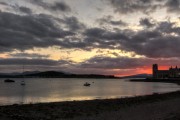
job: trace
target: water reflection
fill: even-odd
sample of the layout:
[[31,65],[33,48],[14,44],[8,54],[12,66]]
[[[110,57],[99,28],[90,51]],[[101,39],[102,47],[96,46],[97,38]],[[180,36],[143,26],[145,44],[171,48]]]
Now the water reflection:
[[[127,80],[109,79],[61,79],[63,78],[52,79],[38,78],[34,79],[30,78],[32,79],[26,79],[26,84],[27,85],[23,86],[20,85],[21,79],[15,79],[16,81],[15,83],[9,84],[3,82],[3,79],[0,79],[0,105],[15,104],[35,103],[40,102],[53,102],[62,101],[83,100],[100,99],[109,98],[113,98],[129,96],[143,95],[147,94],[151,94],[155,92],[162,92],[175,91],[180,89],[178,85],[174,84],[166,83],[148,83],[128,82]],[[82,85],[86,82],[87,82],[91,83],[91,87],[86,87]]]

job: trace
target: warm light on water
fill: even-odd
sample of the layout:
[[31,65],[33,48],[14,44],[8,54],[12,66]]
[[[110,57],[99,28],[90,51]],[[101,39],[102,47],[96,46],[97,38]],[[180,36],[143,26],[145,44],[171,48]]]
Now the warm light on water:
[[[29,78],[25,79],[26,84],[27,85],[23,86],[20,85],[21,79],[15,78],[16,82],[14,83],[4,83],[3,79],[1,77],[0,82],[0,105],[17,104],[35,103],[44,102],[70,101],[77,100],[89,100],[96,99],[115,98],[142,95],[151,94],[155,92],[166,92],[180,90],[180,88],[178,85],[169,83],[155,83],[135,82],[128,82],[127,80],[113,79],[76,79],[70,78],[72,79],[58,78]],[[86,82],[92,83],[90,87],[86,87],[82,85]]]

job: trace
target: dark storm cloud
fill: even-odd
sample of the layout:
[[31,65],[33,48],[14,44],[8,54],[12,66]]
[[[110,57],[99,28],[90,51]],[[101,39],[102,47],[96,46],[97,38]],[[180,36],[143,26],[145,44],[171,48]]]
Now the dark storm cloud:
[[19,6],[19,11],[23,13],[30,14],[32,13],[31,9],[26,7],[21,6],[20,8]]
[[[44,67],[42,66],[49,67],[54,67],[52,66],[61,67],[68,67],[68,65],[71,66],[74,64],[72,61],[64,60],[59,60],[55,61],[57,60],[46,59],[36,58],[34,59],[30,58],[32,59],[22,58],[1,58],[0,61],[0,66],[6,65],[10,66],[14,65],[16,66],[25,64],[23,65],[33,65],[40,66]],[[32,69],[34,69],[33,67]]]
[[149,14],[156,11],[156,10],[164,8],[166,9],[168,13],[179,13],[180,11],[180,0],[110,0],[111,4],[113,7],[116,13],[117,12],[118,12],[122,14],[132,13],[137,12],[141,12],[147,14]]
[[164,21],[164,22],[159,23],[159,24],[156,30],[166,33],[170,34],[171,33],[175,33],[179,35],[180,35],[180,27],[176,27],[176,23]]
[[64,72],[67,71],[67,73],[69,68],[70,70],[73,66],[75,64],[71,61],[67,60],[56,60],[58,61],[54,60],[37,58],[30,59],[24,58],[1,58],[0,61],[0,70],[4,70],[0,72],[13,72],[22,71],[22,65],[24,65],[25,72],[26,71],[36,71],[34,70],[43,71],[51,71],[49,70],[64,71]]
[[121,46],[123,50],[132,51],[133,51],[138,54],[147,56],[148,57],[156,57],[154,58],[163,57],[163,58],[170,57],[180,57],[180,56],[178,53],[180,52],[180,48],[176,46],[180,45],[180,34],[179,32],[180,28],[175,26],[174,27],[174,23],[166,22],[161,22],[152,30],[146,30],[136,32],[136,34],[130,37],[132,38],[125,41],[120,41]]
[[107,29],[95,28],[90,28],[92,29],[87,29],[84,33],[84,34],[86,37],[84,41],[86,44],[87,45],[91,48],[104,48],[115,49],[119,49],[120,47],[120,43],[129,39],[129,32],[123,31],[114,32],[106,30]]
[[160,59],[144,58],[137,58],[121,57],[113,58],[109,57],[97,56],[92,58],[91,58],[88,60],[79,64],[78,66],[81,68],[89,68],[93,69],[91,68],[102,69],[135,69],[142,68],[142,66],[151,67],[152,65],[152,64],[156,63],[160,63],[162,65],[167,65],[165,66],[170,65],[168,66],[173,65],[180,65],[180,60],[178,59]]
[[115,11],[120,13],[123,14],[138,12],[142,12],[147,14],[151,12],[154,12],[157,8],[161,6],[158,0],[110,0],[111,4],[114,7]]
[[11,51],[15,49],[22,50],[35,48],[33,47],[47,47],[55,45],[60,46],[61,46],[62,42],[63,41],[59,41],[58,39],[73,35],[75,34],[69,31],[66,31],[60,28],[56,23],[51,16],[46,15],[42,14],[38,15],[31,15],[21,16],[16,14],[4,12],[0,12],[0,37],[1,35],[0,42],[0,48],[1,52]]
[[47,3],[42,0],[31,0],[29,1],[35,5],[37,5],[43,7],[45,9],[52,10],[50,11],[55,11],[70,12],[71,10],[71,9],[66,3],[62,2],[56,2],[52,4],[51,3]]
[[139,59],[133,58],[119,57],[121,58],[112,58],[108,57],[96,56],[98,57],[94,57],[88,60],[83,63],[80,64],[80,67],[85,68],[93,68],[108,69],[129,69],[136,68],[140,66],[142,66],[143,62],[142,64],[142,60],[138,62]]
[[51,60],[45,59],[24,59],[14,58],[10,58],[8,59],[0,59],[0,65],[23,65],[21,64],[28,65],[40,65],[49,66],[53,66],[58,65],[58,61]]
[[112,16],[107,16],[100,19],[97,19],[97,22],[101,25],[108,24],[116,26],[125,26],[128,24],[121,20],[116,21],[118,20],[112,20]]
[[67,17],[63,20],[64,24],[66,24],[70,31],[73,31],[82,30],[86,27],[85,26],[83,23],[79,22],[79,20],[75,17],[71,16],[73,17]]
[[66,3],[62,2],[56,2],[55,4],[50,7],[50,9],[55,10],[53,11],[61,10],[59,11],[69,12],[72,10],[70,8]]
[[122,49],[129,51],[134,51],[135,53],[149,57],[159,58],[162,57],[164,58],[169,57],[180,57],[180,55],[178,54],[180,51],[180,49],[176,46],[179,45],[180,45],[180,37],[173,36],[169,35],[165,36],[160,33],[161,32],[155,31],[153,32],[144,32],[140,33],[140,31],[137,35],[133,36],[133,39],[128,40],[130,41],[126,41],[123,43],[121,43]]
[[113,32],[108,30],[99,28],[94,28],[88,29],[83,33],[86,37],[84,41],[85,41],[86,45],[90,47],[91,48],[104,48],[115,49],[119,49],[131,52],[135,52],[136,54],[143,55],[149,57],[156,58],[160,57],[164,58],[169,57],[180,57],[180,47],[177,46],[180,45],[180,27],[175,26],[175,23],[168,22],[164,21],[166,22],[162,22],[156,23],[156,27],[152,29],[148,29],[139,31],[125,30],[118,30]]
[[7,6],[8,4],[4,2],[0,2],[0,5],[4,5]]
[[167,11],[170,12],[174,12],[179,13],[180,11],[180,0],[168,0],[165,5],[166,8],[167,6]]
[[[130,44],[130,41],[127,43],[123,45],[123,47],[124,49],[129,48],[126,50],[131,50],[137,53],[137,54],[144,55],[148,57],[156,57],[154,58],[163,57],[163,58],[170,57],[180,57],[180,55],[178,54],[180,51],[180,49],[176,46],[180,44],[180,38],[178,37],[171,37],[173,36],[165,37],[167,36],[162,37],[150,38],[146,38],[144,36],[136,36],[136,38],[140,37],[138,38],[140,39],[133,39],[131,42],[135,42]],[[143,38],[145,38],[146,39],[144,41]]]
[[30,8],[22,6],[16,5],[9,5],[10,8],[17,12],[23,13],[26,14],[32,14],[32,10]]
[[[85,50],[91,50],[95,48],[104,49],[108,48],[111,49],[119,49],[130,52],[134,52],[137,54],[155,58],[160,57],[179,57],[180,48],[176,46],[180,45],[180,27],[177,27],[175,23],[167,22],[168,21],[154,23],[147,19],[141,19],[140,24],[148,27],[148,29],[138,30],[140,31],[134,31],[130,29],[117,29],[112,31],[108,29],[102,28],[88,28],[75,17],[65,17],[64,19],[60,18],[55,18],[49,15],[41,14],[29,14],[21,16],[20,15],[6,12],[0,12],[0,52],[6,52],[16,50],[23,50],[32,49],[36,47],[45,48],[53,46],[58,46],[62,48],[77,48]],[[112,24],[113,19],[108,19],[109,24]],[[61,26],[67,26],[64,28]]]
[[20,6],[17,4],[14,5],[6,3],[7,2],[0,2],[0,5],[3,5],[9,8],[6,10],[10,11],[9,10],[11,11],[11,9],[14,11],[16,11],[27,14],[31,14],[32,12],[32,10],[30,8],[22,6]]
[[154,26],[156,24],[152,23],[152,21],[148,18],[142,18],[140,21],[140,25],[144,26],[149,28]]
[[50,56],[48,55],[42,55],[34,53],[31,54],[27,53],[17,53],[15,54],[9,54],[10,57],[17,58],[47,58]]
[[44,0],[30,0],[31,3],[35,5],[42,6],[40,7],[47,8],[48,6],[48,4],[44,2],[42,1]]
[[91,29],[86,29],[86,32],[85,30],[84,35],[88,36],[89,37],[96,38],[100,40],[101,39],[103,39],[104,43],[105,41],[106,40],[112,40],[113,42],[113,40],[128,39],[128,38],[125,34],[125,32],[122,33],[121,31],[117,32],[112,32],[104,29],[98,28],[89,28]]

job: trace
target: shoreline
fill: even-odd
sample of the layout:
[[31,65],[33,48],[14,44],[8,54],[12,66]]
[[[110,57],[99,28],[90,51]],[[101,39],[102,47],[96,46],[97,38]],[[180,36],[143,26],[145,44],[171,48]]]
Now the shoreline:
[[146,78],[142,79],[131,79],[128,81],[133,82],[155,82],[168,83],[173,83],[179,85],[180,85],[180,79],[153,79],[149,78]]
[[17,120],[22,119],[22,120],[26,119],[26,120],[30,119],[35,120],[41,119],[45,120],[56,119],[56,118],[61,119],[69,119],[78,118],[80,119],[86,117],[96,116],[100,115],[104,113],[114,112],[129,108],[130,108],[144,104],[150,104],[162,101],[172,100],[178,98],[180,99],[180,91],[176,91],[174,92],[164,93],[160,94],[156,93],[151,95],[140,96],[124,98],[108,99],[102,99],[104,100],[99,99],[95,100],[77,101],[62,102],[46,103],[30,104],[16,105],[0,106],[0,119],[11,120]]
[[[116,120],[117,119],[125,120],[130,119],[137,120],[134,118],[140,119],[144,115],[145,115],[143,119],[146,120],[154,119],[155,120],[160,118],[170,120],[175,118],[180,119],[180,102],[179,104],[180,98],[180,91],[173,91],[175,92],[159,93],[155,93],[151,95],[147,95],[130,97],[121,98],[103,99],[88,100],[80,101],[75,101],[55,102],[47,103],[25,104],[21,104],[23,105],[16,104],[12,105],[0,106],[0,119],[7,120],[37,120],[42,119],[42,120],[65,119],[72,119],[77,120],[86,119],[95,120],[102,119],[106,120],[112,119]],[[139,79],[132,79],[129,81],[136,82],[154,82],[154,81],[155,80]],[[158,112],[157,116],[149,114],[150,111],[153,108],[149,106],[154,106],[152,112],[157,111]],[[173,81],[172,81],[167,80],[162,82],[165,82],[170,83],[174,83],[180,85],[180,81]],[[171,109],[167,109],[167,104],[168,105],[173,108]],[[161,82],[163,81],[161,80],[156,80],[155,82]],[[162,112],[164,109],[167,113]],[[149,109],[146,108],[149,107]]]

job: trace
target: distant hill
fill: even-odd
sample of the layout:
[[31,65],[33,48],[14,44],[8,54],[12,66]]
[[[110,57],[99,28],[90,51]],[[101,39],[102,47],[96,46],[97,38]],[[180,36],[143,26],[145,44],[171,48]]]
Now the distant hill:
[[153,76],[150,74],[137,74],[135,75],[125,76],[119,78],[148,78]]
[[96,74],[98,75],[94,74],[73,74],[62,72],[52,71],[48,71],[42,72],[36,71],[28,72],[30,71],[22,73],[10,74],[0,74],[0,78],[4,78],[8,77],[9,78],[23,78],[21,77],[30,78],[116,78],[115,76],[111,75],[100,75]]
[[8,78],[10,75],[6,73],[0,73],[0,78]]
[[[23,74],[25,75],[32,74],[40,73],[40,71],[25,71]],[[22,73],[21,72],[21,74],[22,74]]]
[[0,73],[0,75],[7,75],[7,73]]
[[66,74],[62,72],[52,71],[46,71],[44,72],[32,73],[24,75],[27,77],[46,77],[44,78],[48,77],[46,78],[57,77],[61,77],[68,76]]

